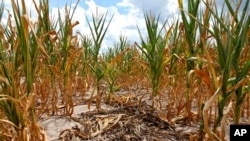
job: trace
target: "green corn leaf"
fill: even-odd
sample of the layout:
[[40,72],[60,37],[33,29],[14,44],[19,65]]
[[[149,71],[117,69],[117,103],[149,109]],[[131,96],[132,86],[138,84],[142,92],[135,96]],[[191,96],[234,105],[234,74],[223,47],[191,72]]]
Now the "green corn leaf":
[[250,60],[248,60],[248,63],[247,61],[243,68],[239,74],[239,76],[237,78],[237,82],[240,82],[246,75],[247,77],[248,72],[250,68]]

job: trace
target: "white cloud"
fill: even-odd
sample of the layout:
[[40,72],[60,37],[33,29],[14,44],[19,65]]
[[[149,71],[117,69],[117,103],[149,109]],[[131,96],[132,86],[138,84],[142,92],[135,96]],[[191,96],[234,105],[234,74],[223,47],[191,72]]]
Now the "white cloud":
[[135,6],[139,8],[143,11],[150,11],[154,14],[157,15],[163,11],[161,10],[164,10],[167,6],[167,2],[163,0],[142,0],[144,1],[140,0],[141,1],[137,0],[131,0],[129,1],[135,5]]
[[116,6],[121,7],[127,7],[134,8],[135,7],[134,4],[131,3],[130,0],[122,0],[122,2],[118,2],[116,5]]
[[[137,25],[143,26],[144,24],[144,19],[138,16],[140,12],[138,8],[132,5],[134,4],[129,3],[125,0],[121,3],[117,3],[116,6],[104,7],[97,5],[93,0],[89,0],[85,2],[88,7],[88,8],[84,10],[86,11],[78,12],[78,8],[82,8],[80,7],[77,8],[74,17],[74,19],[78,19],[80,23],[75,29],[81,32],[82,33],[90,35],[89,27],[88,27],[85,16],[86,15],[91,22],[92,14],[96,15],[97,10],[98,11],[98,15],[101,15],[108,11],[107,20],[106,18],[107,23],[111,18],[113,14],[114,16],[112,20],[103,42],[103,48],[105,48],[110,47],[114,45],[114,43],[119,41],[119,35],[123,35],[127,36],[128,40],[132,43],[139,40],[139,36],[136,25],[139,24]],[[127,13],[125,14],[120,13],[118,7],[126,7],[127,9]]]
[[[161,17],[160,21],[163,22],[168,18],[174,15],[178,12],[178,1],[176,0],[145,0],[141,1],[137,0],[127,0],[131,3],[136,7],[140,9],[140,13],[149,12],[154,16],[158,16],[160,14],[161,16],[160,19]],[[141,16],[143,16],[142,13]]]

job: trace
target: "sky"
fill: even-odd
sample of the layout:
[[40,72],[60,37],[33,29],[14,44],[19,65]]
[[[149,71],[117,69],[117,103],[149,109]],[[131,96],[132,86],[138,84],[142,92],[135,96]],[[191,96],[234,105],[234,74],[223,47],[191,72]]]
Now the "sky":
[[[178,12],[178,5],[177,0],[81,0],[78,6],[73,19],[79,21],[81,24],[74,29],[81,32],[81,33],[85,33],[89,34],[89,28],[86,21],[85,13],[90,20],[91,14],[96,14],[97,8],[100,15],[106,12],[108,12],[107,20],[109,20],[113,14],[114,15],[104,40],[103,45],[105,47],[113,46],[117,42],[119,41],[119,36],[121,35],[126,36],[129,42],[131,43],[140,41],[140,39],[137,27],[137,24],[143,34],[147,33],[146,32],[145,24],[143,14],[144,11],[151,11],[155,15],[161,13],[162,21],[167,17],[174,15]],[[55,0],[51,3],[50,1],[51,7],[56,7],[63,8],[66,3],[70,4],[70,1],[64,0]],[[78,0],[72,0],[72,3],[74,3]]]
[[[80,24],[75,27],[74,32],[80,32],[81,34],[90,35],[90,31],[88,25],[86,21],[86,17],[91,20],[91,15],[96,13],[97,10],[99,15],[103,14],[106,12],[108,13],[107,20],[109,20],[114,15],[104,40],[103,44],[104,48],[111,47],[115,43],[119,41],[119,35],[125,35],[130,43],[139,42],[140,39],[137,27],[138,26],[143,35],[146,35],[146,31],[144,19],[143,14],[146,11],[150,11],[154,15],[158,16],[160,14],[161,16],[160,21],[162,22],[168,19],[175,19],[179,17],[178,0],[80,0],[79,4],[76,9],[75,13],[73,17],[73,22],[77,20]],[[57,17],[58,9],[63,13],[66,4],[71,7],[75,6],[77,0],[49,0],[51,12],[53,16]],[[25,0],[28,8],[31,11],[35,10],[32,4],[32,0]],[[6,9],[11,8],[10,0],[4,0]],[[218,0],[218,7],[221,7],[222,3],[220,0]],[[30,15],[34,18],[36,15]],[[188,0],[182,0],[185,2]],[[7,17],[5,14],[5,18]]]
[[[112,46],[119,41],[119,36],[121,35],[126,36],[129,42],[132,43],[140,41],[140,39],[137,27],[137,24],[143,34],[147,32],[146,31],[145,24],[143,14],[144,11],[151,11],[151,13],[157,15],[161,13],[161,20],[176,14],[178,10],[178,5],[177,0],[80,0],[79,4],[76,9],[75,13],[73,17],[73,21],[79,21],[80,24],[75,27],[74,31],[84,34],[90,35],[90,31],[86,21],[86,16],[90,19],[92,14],[96,14],[97,8],[100,15],[106,12],[108,13],[107,20],[110,20],[111,16],[114,15],[104,40],[103,45],[106,48]],[[76,4],[77,0],[49,0],[50,7],[51,13],[57,15],[58,9],[63,13],[65,5],[72,6]],[[36,10],[32,4],[32,0],[26,0],[26,5],[30,11]],[[11,5],[10,0],[5,0],[5,9],[11,9]],[[5,19],[7,19],[7,15],[5,15]],[[34,20],[35,15],[32,15]]]

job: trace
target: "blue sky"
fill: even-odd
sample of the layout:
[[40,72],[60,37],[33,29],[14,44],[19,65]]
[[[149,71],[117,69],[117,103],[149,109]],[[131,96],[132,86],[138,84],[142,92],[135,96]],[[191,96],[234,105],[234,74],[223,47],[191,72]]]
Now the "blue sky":
[[[94,0],[95,3],[98,8],[98,6],[105,7],[113,7],[111,6],[117,7],[118,12],[123,13],[121,14],[126,14],[128,12],[127,8],[121,6],[117,6],[117,4],[122,2],[122,0]],[[75,3],[78,1],[76,0],[50,0],[49,3],[50,1],[50,6],[53,7],[57,7],[61,8],[65,6],[66,4],[69,5],[71,3]],[[91,1],[89,0],[80,0],[79,5],[81,7],[85,9],[88,9],[88,5],[86,3],[87,1]]]
[[[119,2],[123,1],[121,0],[95,0],[95,3],[98,5],[106,7],[108,6],[112,6]],[[70,2],[75,3],[78,1],[76,0],[51,0],[49,1],[52,7],[53,6],[57,7],[59,5],[60,7],[65,6],[66,2],[67,3],[69,4]],[[86,0],[80,0],[80,6],[85,7],[83,8],[87,8],[87,5],[85,3]]]

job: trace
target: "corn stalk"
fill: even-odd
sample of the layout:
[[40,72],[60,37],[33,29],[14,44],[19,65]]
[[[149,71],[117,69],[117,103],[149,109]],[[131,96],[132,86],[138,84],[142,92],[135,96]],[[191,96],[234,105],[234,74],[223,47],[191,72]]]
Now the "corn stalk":
[[[152,92],[151,97],[152,103],[152,107],[154,107],[155,102],[154,97],[158,95],[160,90],[161,84],[161,79],[164,68],[166,64],[166,60],[165,60],[167,48],[166,47],[170,32],[165,33],[167,35],[162,37],[161,33],[164,28],[166,21],[164,22],[162,27],[161,27],[159,31],[159,20],[160,16],[157,17],[157,18],[150,15],[144,12],[144,16],[146,25],[148,40],[146,41],[144,40],[141,32],[140,31],[139,26],[138,29],[141,40],[141,44],[143,44],[140,46],[136,43],[137,46],[145,56],[145,60],[147,65],[149,68],[149,77],[151,82]],[[171,27],[169,31],[171,31]]]

